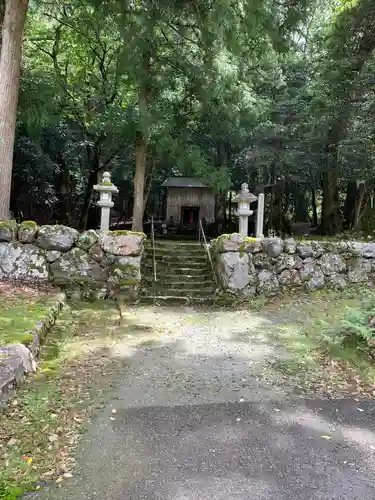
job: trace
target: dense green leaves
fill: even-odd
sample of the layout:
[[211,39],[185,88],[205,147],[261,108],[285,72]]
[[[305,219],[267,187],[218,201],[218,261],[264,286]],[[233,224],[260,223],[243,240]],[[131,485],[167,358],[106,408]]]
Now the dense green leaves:
[[[101,171],[111,168],[121,189],[122,207],[131,215],[135,155],[141,136],[146,149],[145,196],[150,191],[156,195],[160,184],[169,174],[196,175],[206,181],[217,193],[238,187],[246,179],[255,190],[284,181],[289,182],[288,190],[283,189],[281,208],[292,219],[311,216],[310,201],[302,212],[296,208],[301,198],[311,201],[310,192],[319,200],[323,197],[322,226],[328,233],[340,229],[341,213],[358,212],[358,217],[345,221],[350,227],[359,224],[360,214],[370,199],[374,184],[374,89],[375,5],[371,0],[335,1],[242,0],[238,2],[195,0],[189,2],[161,0],[57,1],[52,4],[41,1],[30,6],[24,49],[24,63],[19,113],[19,131],[16,149],[13,201],[13,210],[17,212],[24,196],[33,191],[37,207],[30,217],[47,205],[52,219],[79,225],[92,224],[92,187]],[[354,183],[351,210],[345,208],[348,183]],[[361,190],[359,181],[363,181],[365,196]]]

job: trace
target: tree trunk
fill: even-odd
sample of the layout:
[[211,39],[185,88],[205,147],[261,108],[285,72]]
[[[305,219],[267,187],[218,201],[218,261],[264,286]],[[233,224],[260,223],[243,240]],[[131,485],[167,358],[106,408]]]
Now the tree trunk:
[[353,221],[353,229],[356,229],[360,220],[361,215],[363,207],[367,205],[365,204],[366,198],[366,193],[367,195],[366,184],[362,181],[359,185],[358,190],[357,197],[356,195],[355,205]]
[[132,231],[143,232],[143,218],[145,205],[144,201],[145,183],[145,179],[147,171],[147,135],[144,129],[144,124],[147,119],[149,97],[149,86],[151,54],[149,50],[146,50],[143,55],[143,59],[141,79],[139,95],[139,100],[140,120],[142,124],[137,132],[135,148],[135,165],[134,188],[134,201],[133,208]]
[[2,39],[2,33],[3,23],[5,11],[5,0],[0,0],[0,49],[1,51]]
[[314,189],[312,189],[311,193],[312,197],[312,201],[313,221],[313,226],[316,227],[318,226],[318,220],[317,209],[316,194],[316,190]]
[[294,189],[295,199],[295,222],[309,222],[309,216],[308,209],[309,207],[306,190],[302,186],[298,186]]
[[89,174],[88,182],[87,182],[85,191],[81,214],[79,222],[79,229],[86,230],[89,223],[90,228],[96,228],[98,224],[97,223],[97,209],[95,214],[91,216],[91,220],[89,221],[90,210],[92,201],[93,187],[97,182],[98,172],[96,169],[92,169]]
[[354,219],[355,208],[357,195],[357,181],[348,181],[346,191],[346,196],[344,210],[344,219],[345,217],[344,228],[349,229],[353,227]]
[[323,184],[323,197],[322,206],[321,229],[324,234],[332,235],[340,231],[341,225],[339,214],[339,204],[337,180],[337,174],[336,170],[328,170],[324,171],[322,176]]
[[3,24],[1,53],[0,62],[0,180],[0,220],[4,219],[8,219],[10,215],[9,211],[12,175],[14,142],[16,123],[22,53],[22,42],[23,30],[28,4],[28,0],[7,0]]
[[133,210],[132,231],[136,231],[140,232],[143,231],[144,198],[145,179],[147,167],[147,142],[142,132],[139,132],[136,142],[135,153],[135,161],[136,165],[135,169],[134,186],[134,201]]

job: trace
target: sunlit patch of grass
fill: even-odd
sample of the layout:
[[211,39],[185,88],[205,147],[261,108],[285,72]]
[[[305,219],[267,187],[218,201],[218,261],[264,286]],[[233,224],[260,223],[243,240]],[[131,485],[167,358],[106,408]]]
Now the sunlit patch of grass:
[[26,343],[30,341],[30,336],[27,335],[27,331],[34,329],[37,323],[47,315],[51,304],[47,297],[30,298],[26,295],[21,294],[17,294],[12,300],[6,299],[0,302],[0,345],[5,345],[11,343]]

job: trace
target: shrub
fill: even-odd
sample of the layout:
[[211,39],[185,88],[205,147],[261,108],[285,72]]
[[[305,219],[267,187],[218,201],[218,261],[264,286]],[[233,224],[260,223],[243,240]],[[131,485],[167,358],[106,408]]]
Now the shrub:
[[340,322],[333,325],[325,320],[319,323],[320,330],[319,336],[319,343],[327,347],[350,346],[354,347],[358,350],[375,352],[375,312],[374,307],[370,304],[365,304],[360,308],[346,307],[343,317]]

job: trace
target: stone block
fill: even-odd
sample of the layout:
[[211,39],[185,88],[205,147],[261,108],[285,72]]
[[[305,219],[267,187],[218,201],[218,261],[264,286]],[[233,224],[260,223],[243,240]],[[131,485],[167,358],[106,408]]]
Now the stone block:
[[330,253],[326,254],[323,254],[318,262],[323,272],[326,276],[344,272],[346,269],[346,262],[344,258],[340,255]]
[[6,279],[32,281],[45,281],[49,279],[49,274],[48,265],[45,254],[43,251],[34,245],[15,242],[16,243],[0,243],[0,279]]
[[20,225],[18,229],[18,240],[23,243],[34,243],[36,238],[37,230],[38,232],[38,227],[36,223],[32,221],[25,221],[20,224]]
[[82,249],[86,251],[88,251],[98,242],[99,238],[99,237],[96,231],[92,230],[87,230],[80,234],[75,244],[77,247]]
[[279,282],[277,278],[276,274],[268,270],[263,269],[259,272],[258,277],[258,281],[257,290],[259,294],[267,297],[274,296],[279,292],[280,288]]
[[99,239],[102,250],[107,253],[117,256],[137,256],[141,255],[146,237],[143,233],[139,233],[128,231],[113,231],[113,232],[101,234]]
[[53,281],[58,284],[82,285],[88,288],[99,288],[103,286],[103,282],[106,282],[108,278],[108,269],[105,269],[84,251],[79,248],[74,248],[67,252],[63,253],[59,259],[52,263],[50,267]]
[[252,268],[249,263],[249,255],[245,253],[241,254],[238,252],[227,252],[219,255],[217,265],[218,272],[223,288],[235,292],[239,292],[249,285],[251,280],[250,275]]
[[283,251],[283,241],[279,238],[266,238],[262,240],[262,244],[263,250],[269,257],[274,258],[280,256]]
[[241,235],[237,233],[234,233],[229,235],[221,235],[216,241],[216,252],[220,253],[231,252],[239,252],[244,242],[244,240]]
[[75,229],[66,226],[60,225],[46,225],[40,227],[37,236],[37,244],[42,248],[48,250],[55,250],[65,252],[71,249],[78,238],[79,234]]
[[16,240],[17,238],[18,224],[14,221],[10,220],[12,221],[0,221],[0,242],[11,242]]

